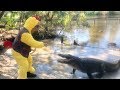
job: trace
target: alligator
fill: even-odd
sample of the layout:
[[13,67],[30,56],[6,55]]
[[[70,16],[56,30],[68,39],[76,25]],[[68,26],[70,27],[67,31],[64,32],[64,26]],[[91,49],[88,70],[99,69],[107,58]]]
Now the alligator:
[[118,70],[120,66],[120,60],[117,61],[113,63],[112,62],[104,61],[99,59],[91,58],[81,58],[68,54],[57,54],[63,58],[64,59],[59,59],[58,62],[70,65],[71,67],[72,65],[73,70],[73,74],[75,74],[75,71],[78,70],[82,72],[87,74],[89,78],[90,79],[94,79],[95,77],[94,78],[93,73],[97,73],[96,76],[98,78],[102,78],[102,76],[106,73],[113,72]]
[[108,47],[117,47],[117,44],[115,43],[108,43]]

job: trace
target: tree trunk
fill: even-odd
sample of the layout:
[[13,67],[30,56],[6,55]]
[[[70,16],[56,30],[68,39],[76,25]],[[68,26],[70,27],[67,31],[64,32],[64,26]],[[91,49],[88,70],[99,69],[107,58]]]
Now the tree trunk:
[[3,15],[4,15],[5,11],[1,11],[0,14],[0,21]]

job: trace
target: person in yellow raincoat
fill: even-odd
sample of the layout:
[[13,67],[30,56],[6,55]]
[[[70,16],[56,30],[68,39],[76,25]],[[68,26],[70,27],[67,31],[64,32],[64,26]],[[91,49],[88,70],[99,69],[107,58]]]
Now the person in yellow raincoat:
[[23,27],[23,30],[22,28],[16,37],[12,45],[12,54],[17,63],[19,67],[18,72],[18,78],[16,79],[27,79],[27,77],[36,77],[35,70],[32,65],[32,56],[30,55],[31,49],[31,47],[40,48],[44,48],[44,50],[48,50],[48,48],[44,47],[44,43],[42,42],[37,41],[32,37],[32,33],[37,30],[38,30],[40,22],[40,18],[38,17],[29,17],[26,21]]

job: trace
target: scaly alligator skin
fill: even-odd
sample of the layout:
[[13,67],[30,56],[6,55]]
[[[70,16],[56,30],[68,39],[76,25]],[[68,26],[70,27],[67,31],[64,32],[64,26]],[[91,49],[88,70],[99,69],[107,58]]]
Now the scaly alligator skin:
[[99,78],[101,78],[104,74],[106,72],[113,72],[119,69],[120,65],[120,60],[116,61],[118,62],[113,63],[105,61],[99,59],[91,58],[81,58],[68,54],[57,54],[63,58],[64,58],[66,59],[61,59],[57,61],[61,63],[67,64],[73,67],[73,75],[77,69],[78,70],[84,73],[88,73],[87,74],[90,79],[93,79],[94,78],[92,74],[93,73],[98,73]]

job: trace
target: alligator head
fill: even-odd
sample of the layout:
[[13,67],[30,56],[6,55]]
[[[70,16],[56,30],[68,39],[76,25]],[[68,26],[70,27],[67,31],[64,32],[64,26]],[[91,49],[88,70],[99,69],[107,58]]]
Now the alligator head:
[[59,59],[58,62],[65,64],[67,64],[71,66],[75,69],[78,69],[80,65],[80,60],[74,56],[73,56],[69,54],[57,54],[63,58],[61,59]]
[[58,62],[68,64],[69,63],[71,59],[70,60],[69,55],[63,54],[57,54],[62,57],[62,59],[58,59]]

